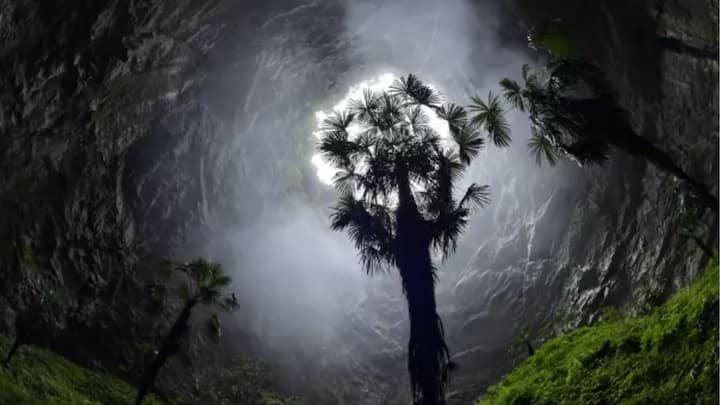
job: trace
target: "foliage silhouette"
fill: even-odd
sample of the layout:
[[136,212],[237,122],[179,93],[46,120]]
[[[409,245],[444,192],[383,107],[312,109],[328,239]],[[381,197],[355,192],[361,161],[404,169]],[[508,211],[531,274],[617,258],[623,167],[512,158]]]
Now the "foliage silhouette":
[[[431,254],[436,251],[446,258],[453,253],[473,207],[484,207],[489,201],[488,186],[471,184],[460,197],[454,194],[457,181],[482,148],[484,140],[477,123],[470,122],[465,108],[452,104],[444,104],[438,92],[411,74],[398,80],[386,92],[366,90],[360,99],[351,101],[347,110],[332,113],[321,126],[321,138],[318,148],[324,158],[338,170],[333,182],[341,196],[331,216],[333,230],[346,230],[354,242],[365,271],[369,274],[398,268],[407,301],[410,321],[410,337],[408,345],[408,368],[412,393],[415,403],[425,405],[445,404],[444,391],[453,367],[444,337],[443,325],[437,313],[434,292],[436,271]],[[452,140],[445,141],[430,125],[431,113],[447,121]],[[504,139],[498,132],[502,125],[486,125],[491,139]],[[481,112],[498,106],[485,104],[476,106],[476,110]]]
[[[184,279],[179,288],[179,296],[183,303],[182,309],[168,332],[162,340],[154,358],[146,367],[139,381],[136,399],[136,405],[141,404],[144,398],[152,388],[160,370],[171,355],[178,354],[183,339],[189,330],[190,326],[189,322],[193,311],[198,305],[217,308],[225,311],[233,311],[237,306],[237,300],[234,294],[229,294],[224,292],[232,280],[224,272],[220,264],[209,262],[203,259],[198,259],[192,262],[184,264],[177,264],[167,263],[167,268],[181,273]],[[214,314],[207,320],[210,331],[215,333],[219,332],[219,318]]]
[[718,212],[718,200],[702,182],[686,173],[669,155],[647,139],[635,133],[631,125],[628,112],[620,106],[617,95],[600,70],[591,63],[572,59],[556,59],[549,62],[545,68],[533,71],[527,64],[522,69],[522,83],[506,78],[500,81],[505,99],[513,107],[528,114],[531,122],[532,135],[528,146],[538,165],[544,161],[553,166],[563,156],[569,157],[580,164],[604,164],[614,150],[620,150],[649,162],[687,183],[702,200],[705,205],[714,211]]

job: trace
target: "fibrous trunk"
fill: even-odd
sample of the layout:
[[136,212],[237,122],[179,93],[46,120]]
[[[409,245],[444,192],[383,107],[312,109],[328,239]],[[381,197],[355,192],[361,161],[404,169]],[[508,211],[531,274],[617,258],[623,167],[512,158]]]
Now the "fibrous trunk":
[[397,231],[396,258],[408,304],[410,324],[410,337],[408,347],[408,367],[413,397],[416,405],[445,405],[443,388],[447,378],[449,356],[440,319],[437,313],[434,291],[434,270],[430,255],[430,245],[424,221],[418,210],[406,177],[401,175],[399,179],[399,204],[397,212]]
[[188,322],[196,302],[194,299],[189,301],[184,305],[183,309],[173,325],[170,331],[163,340],[159,348],[158,353],[151,363],[145,370],[139,383],[136,401],[136,405],[141,404],[144,398],[153,386],[160,370],[170,356],[176,353],[179,347],[180,340],[188,326]]
[[417,405],[440,405],[445,403],[443,387],[448,365],[448,350],[444,340],[441,320],[437,313],[434,292],[434,282],[432,268],[429,262],[429,255],[418,252],[416,256],[402,261],[400,270],[407,299],[410,322],[410,337],[408,347],[408,368],[410,375],[413,394]]

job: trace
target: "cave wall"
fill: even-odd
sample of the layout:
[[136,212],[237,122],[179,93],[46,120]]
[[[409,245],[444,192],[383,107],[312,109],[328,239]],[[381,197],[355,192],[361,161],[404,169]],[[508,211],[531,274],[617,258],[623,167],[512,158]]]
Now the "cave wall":
[[[675,178],[642,161],[617,153],[607,168],[559,168],[564,180],[542,190],[527,191],[504,187],[500,199],[516,203],[511,221],[493,219],[486,238],[466,270],[446,283],[447,322],[451,345],[461,366],[457,383],[457,403],[465,403],[499,377],[511,367],[508,344],[527,325],[537,345],[548,332],[538,331],[549,324],[560,330],[594,322],[607,306],[636,314],[643,305],[655,305],[689,283],[709,258],[683,231],[679,220],[680,202]],[[693,176],[706,183],[717,196],[718,148],[718,62],[659,49],[655,36],[672,35],[693,44],[717,47],[717,18],[710,2],[596,2],[591,6],[577,2],[523,2],[524,18],[530,25],[548,17],[565,19],[590,28],[583,39],[583,56],[599,63],[615,84],[637,132],[655,142]],[[696,231],[709,246],[717,245],[718,217],[706,208],[703,222]]]
[[[140,326],[153,323],[141,309],[142,291],[130,278],[151,279],[156,258],[201,253],[218,224],[244,226],[278,207],[270,202],[294,196],[295,170],[307,184],[313,171],[297,162],[309,142],[301,137],[318,102],[343,92],[347,84],[382,65],[392,53],[370,50],[343,29],[343,4],[329,1],[204,2],[176,1],[55,2],[0,0],[0,205],[1,333],[11,332],[17,288],[33,273],[67,292],[68,304],[84,323],[81,335],[67,337],[61,349],[82,360],[116,364],[126,361],[132,346],[119,350],[110,342],[152,339],[154,332]],[[504,180],[493,186],[493,206],[477,216],[461,261],[446,264],[437,293],[451,348],[460,367],[452,391],[453,403],[467,403],[511,366],[506,346],[524,324],[542,325],[566,311],[575,314],[571,324],[592,322],[603,306],[635,303],[648,288],[665,297],[689,281],[707,258],[678,231],[677,199],[672,178],[641,162],[617,154],[608,168],[579,169],[568,164],[552,170],[538,170],[532,181],[513,181],[506,167],[531,164],[521,143],[480,171]],[[716,43],[716,24],[707,1],[636,2],[627,8],[615,1],[597,2],[603,32],[587,53],[611,74],[639,132],[660,143],[717,193],[717,63],[652,48],[652,34],[667,33],[701,43]],[[328,362],[308,354],[291,358],[284,377],[292,389],[334,403],[387,403],[406,399],[404,360],[404,304],[393,279],[379,284],[348,317],[348,324],[331,341],[348,343],[344,352],[327,354]],[[520,1],[507,23],[517,32],[518,19],[527,25],[542,15],[573,14],[565,2],[543,2],[542,14]],[[461,82],[472,79],[473,73],[448,70],[442,80]],[[709,244],[715,244],[717,217],[702,231]],[[117,333],[116,324],[137,325]]]

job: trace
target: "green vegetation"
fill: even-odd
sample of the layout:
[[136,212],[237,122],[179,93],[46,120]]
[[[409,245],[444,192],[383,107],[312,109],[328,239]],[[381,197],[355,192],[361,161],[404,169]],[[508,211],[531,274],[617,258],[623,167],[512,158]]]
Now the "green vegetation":
[[[97,372],[86,369],[50,351],[32,346],[24,346],[16,355],[13,361],[8,367],[0,368],[0,404],[35,405],[64,405],[68,404],[89,405],[126,405],[133,404],[135,389],[124,382],[101,372]],[[7,351],[11,344],[8,338],[0,337],[0,350]],[[162,404],[153,397],[148,397],[144,404]]]
[[32,247],[30,241],[24,238],[20,240],[19,252],[20,260],[23,265],[28,267],[34,265],[34,257]]
[[567,404],[718,404],[718,261],[716,256],[692,286],[678,292],[674,298],[647,316],[604,321],[594,326],[584,327],[550,340],[488,392],[476,405]]
[[559,19],[545,21],[529,30],[528,35],[528,43],[531,48],[536,49],[544,49],[556,57],[579,57],[578,49],[582,48],[578,42],[579,36],[572,34],[569,25]]
[[[180,350],[184,339],[190,328],[190,319],[196,306],[203,306],[228,311],[236,309],[238,304],[235,295],[223,291],[231,284],[231,278],[227,276],[220,264],[209,262],[201,258],[189,263],[170,264],[170,269],[180,272],[184,278],[179,287],[180,297],[182,301],[182,309],[169,330],[162,340],[157,350],[157,354],[154,358],[146,367],[138,385],[136,405],[141,404],[146,395],[153,387],[160,371],[170,357],[176,355]],[[206,323],[208,332],[215,335],[219,335],[220,331],[219,317],[212,313]]]

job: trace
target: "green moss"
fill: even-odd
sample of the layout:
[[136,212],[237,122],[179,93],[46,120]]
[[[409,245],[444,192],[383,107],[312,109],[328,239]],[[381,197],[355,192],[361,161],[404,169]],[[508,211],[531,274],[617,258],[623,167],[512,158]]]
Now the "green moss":
[[[103,373],[89,370],[77,365],[50,351],[33,347],[23,346],[7,368],[0,367],[0,404],[33,404],[64,405],[68,404],[89,405],[121,405],[134,404],[135,388],[120,380]],[[3,354],[7,352],[10,342],[5,338],[0,338],[0,348]],[[149,405],[162,403],[153,398],[148,398],[142,403]]]
[[578,51],[579,45],[571,33],[568,26],[558,21],[550,21],[530,30],[528,37],[529,45],[535,48],[542,48],[558,57],[579,57]]
[[26,240],[27,239],[22,239],[20,243],[19,252],[21,261],[24,266],[32,266],[34,262],[34,257],[32,247],[30,241]]
[[488,393],[475,405],[566,404],[664,404],[718,404],[718,261],[716,257],[691,287],[680,291],[668,302],[646,316],[634,318],[611,319],[589,327],[583,327],[548,341],[531,357],[505,377],[499,384],[489,388]]

